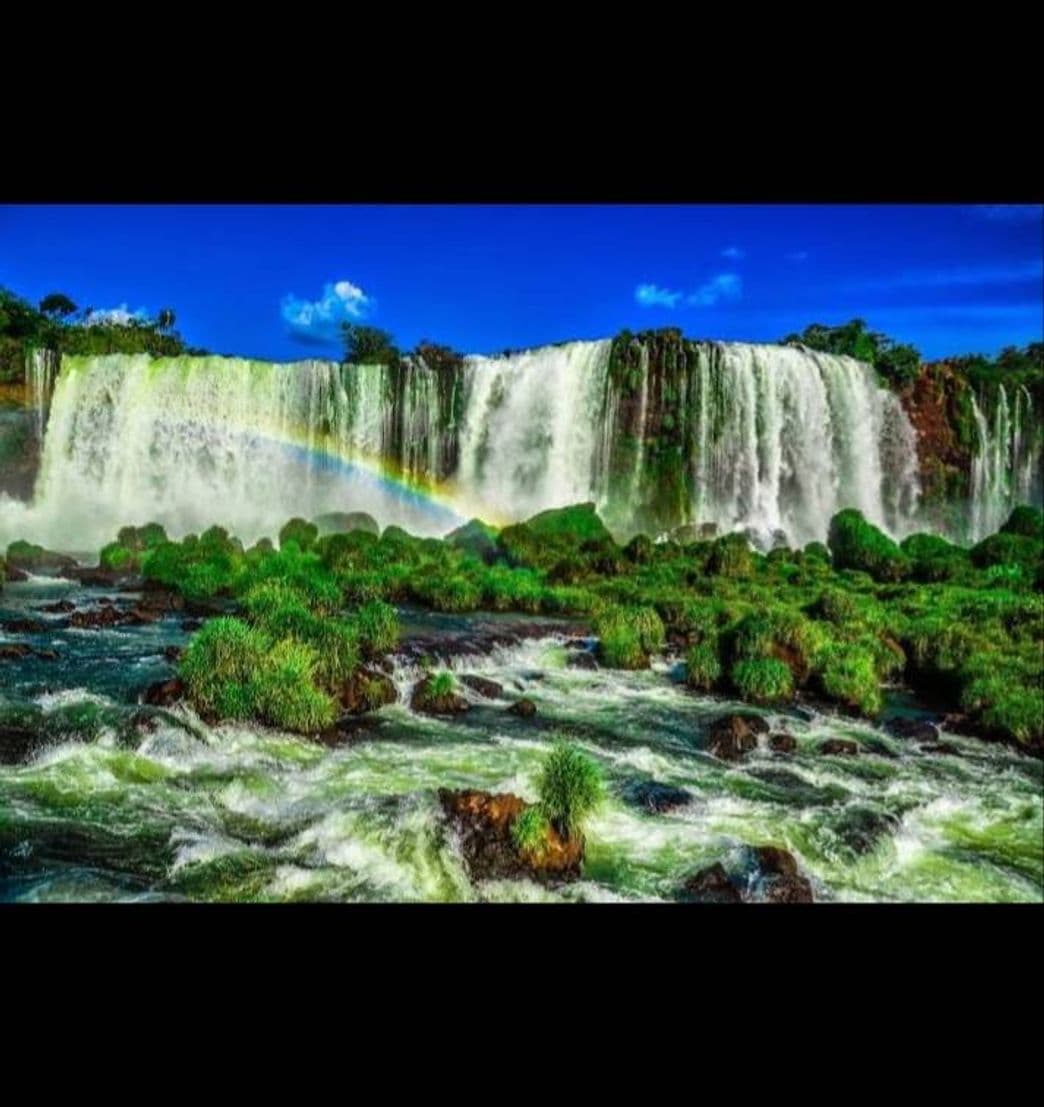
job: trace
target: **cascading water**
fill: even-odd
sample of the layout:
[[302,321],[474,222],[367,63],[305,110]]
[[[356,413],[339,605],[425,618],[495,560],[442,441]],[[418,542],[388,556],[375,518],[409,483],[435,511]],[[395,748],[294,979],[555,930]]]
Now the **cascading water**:
[[59,366],[59,356],[56,351],[45,348],[35,348],[28,352],[26,368],[26,379],[29,385],[30,401],[34,413],[37,442],[43,441],[55,380]]
[[1041,439],[1034,423],[1032,398],[1024,386],[1012,389],[1013,397],[1010,403],[1008,390],[1002,384],[998,389],[991,420],[984,412],[977,399],[972,396],[972,409],[977,432],[978,448],[972,462],[971,482],[970,539],[977,541],[997,531],[1006,520],[1013,507],[1022,503],[1040,503],[1043,494],[1041,472]]
[[442,533],[461,521],[454,511],[421,497],[383,470],[381,462],[394,429],[387,369],[370,366],[342,368],[333,362],[311,361],[284,365],[230,358],[170,358],[118,355],[95,358],[65,358],[56,385],[33,506],[13,517],[12,504],[0,518],[5,530],[65,548],[83,549],[105,541],[129,521],[157,520],[178,535],[221,523],[246,541],[272,533],[288,518],[350,508],[372,512],[385,523],[397,523],[419,533]]
[[[898,398],[862,362],[794,347],[643,339],[574,342],[494,358],[475,356],[450,364],[409,357],[393,367],[309,361],[283,365],[229,358],[117,356],[65,359],[49,399],[56,364],[42,350],[30,360],[29,385],[46,436],[33,505],[0,503],[0,539],[25,537],[61,548],[87,548],[108,540],[119,526],[156,519],[176,535],[221,522],[246,540],[274,532],[289,516],[360,509],[421,534],[442,534],[474,514],[501,525],[549,508],[592,499],[620,537],[641,528],[652,534],[683,523],[713,523],[719,531],[746,530],[765,546],[781,533],[794,545],[824,539],[831,515],[850,506],[899,537],[918,526],[918,469],[915,434]],[[1029,394],[1022,388],[1001,395],[988,416],[974,406],[981,447],[974,464],[970,529],[977,538],[999,526],[1013,503],[1039,496],[1040,435],[1035,433]]]
[[602,424],[603,383],[611,345],[610,341],[568,343],[499,358],[473,357],[466,359],[464,411],[456,485],[460,495],[480,514],[484,511],[501,518],[521,519],[544,509],[593,499],[595,449]]

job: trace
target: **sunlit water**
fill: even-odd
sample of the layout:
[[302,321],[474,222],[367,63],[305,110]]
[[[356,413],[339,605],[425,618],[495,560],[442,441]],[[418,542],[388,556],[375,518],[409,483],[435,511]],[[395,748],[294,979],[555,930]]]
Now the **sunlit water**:
[[[688,693],[667,664],[635,674],[569,668],[561,634],[453,662],[457,671],[479,673],[504,684],[505,699],[491,702],[467,692],[474,705],[467,715],[441,721],[416,715],[404,700],[416,672],[403,663],[395,673],[401,701],[380,711],[349,744],[331,748],[280,733],[235,724],[209,728],[186,710],[153,713],[136,707],[137,692],[173,671],[161,651],[188,638],[177,619],[142,627],[0,636],[58,651],[59,661],[0,660],[0,714],[29,713],[52,737],[30,764],[0,766],[0,898],[11,900],[210,899],[411,901],[536,900],[636,901],[676,899],[687,876],[716,859],[732,865],[746,844],[774,843],[791,850],[812,879],[817,900],[933,901],[1042,900],[1042,763],[1005,749],[946,733],[961,755],[931,754],[869,726],[809,713],[771,717],[799,740],[796,754],[781,756],[760,748],[741,764],[725,764],[700,751],[707,723],[734,705]],[[518,880],[472,885],[436,801],[438,787],[473,787],[535,797],[534,780],[549,743],[565,734],[600,762],[609,787],[609,802],[590,822],[583,881],[551,889]],[[30,609],[68,593],[79,603],[103,594],[32,581],[7,587],[0,598],[0,615],[58,620]],[[652,814],[629,801],[630,788],[647,779],[684,788],[693,802],[669,814]],[[841,734],[864,743],[857,758],[823,756],[814,751],[822,737]],[[506,713],[507,704],[522,692],[537,702],[539,715],[525,720]],[[469,619],[421,617],[428,631],[466,628]]]

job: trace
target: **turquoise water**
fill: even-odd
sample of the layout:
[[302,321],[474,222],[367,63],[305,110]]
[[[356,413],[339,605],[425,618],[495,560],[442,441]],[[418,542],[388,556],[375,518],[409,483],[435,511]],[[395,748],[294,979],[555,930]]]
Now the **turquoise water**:
[[[7,586],[0,600],[0,615],[38,618],[53,625],[40,635],[0,635],[59,652],[58,661],[0,661],[0,718],[27,717],[48,739],[29,764],[0,766],[0,899],[25,901],[186,899],[422,901],[505,900],[675,900],[686,877],[710,862],[737,863],[745,845],[771,843],[791,850],[823,901],[1041,901],[1044,864],[1043,763],[966,737],[944,734],[960,755],[930,754],[875,727],[808,712],[768,716],[799,741],[795,754],[779,756],[761,747],[740,764],[721,763],[701,750],[708,722],[737,704],[689,693],[668,663],[641,674],[570,668],[560,632],[452,662],[454,669],[489,676],[505,685],[505,699],[491,702],[467,692],[474,705],[468,714],[443,721],[415,715],[405,697],[418,672],[402,661],[394,673],[401,700],[377,713],[349,744],[331,748],[284,734],[235,724],[209,728],[184,707],[166,713],[137,707],[137,692],[173,672],[161,651],[188,638],[178,620],[112,630],[60,630],[33,608],[66,592],[80,604],[105,594],[43,582]],[[448,786],[510,791],[533,800],[535,775],[551,741],[569,736],[601,763],[608,785],[609,801],[590,823],[583,881],[553,889],[518,880],[472,885],[438,808],[436,789]],[[628,799],[635,785],[648,779],[683,788],[692,802],[668,814],[651,814]],[[851,736],[864,747],[855,759],[817,754],[821,738]],[[466,632],[477,620],[416,617],[414,629],[434,633]],[[509,701],[523,693],[537,702],[538,716],[522,720],[506,712]]]

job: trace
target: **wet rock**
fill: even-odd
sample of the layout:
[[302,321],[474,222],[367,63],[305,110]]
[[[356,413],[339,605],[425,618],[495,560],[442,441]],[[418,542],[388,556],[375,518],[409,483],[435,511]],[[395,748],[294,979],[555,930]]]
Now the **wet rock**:
[[860,855],[871,852],[882,839],[894,833],[899,828],[899,819],[892,815],[864,805],[850,805],[844,809],[834,827],[835,832],[840,840],[853,852]]
[[57,652],[51,649],[38,649],[35,652],[37,658],[41,660],[50,661],[58,660],[59,656]]
[[136,571],[120,571],[104,569],[100,567],[86,567],[80,566],[74,563],[61,569],[59,575],[64,578],[76,580],[85,586],[115,588],[132,580],[139,580],[140,578]]
[[634,805],[655,814],[662,814],[690,804],[693,796],[686,790],[651,780],[642,780],[629,783],[623,787],[623,798]]
[[769,903],[812,903],[814,899],[810,881],[800,873],[796,859],[786,850],[773,846],[759,846],[750,850],[757,870],[762,901]]
[[175,677],[168,680],[154,683],[147,688],[142,697],[142,702],[149,705],[166,707],[171,706],[181,700],[185,694],[185,685],[180,678]]
[[817,748],[817,753],[828,755],[856,756],[859,752],[858,743],[853,740],[834,738],[822,741]]
[[362,669],[354,673],[341,687],[339,698],[341,705],[349,715],[358,715],[377,710],[383,706],[396,702],[397,692],[394,684],[388,676],[382,672],[371,669]]
[[176,663],[180,658],[183,652],[181,647],[174,645],[167,645],[162,651],[164,659],[172,663]]
[[102,627],[113,627],[129,621],[126,614],[119,611],[111,602],[107,606],[100,601],[102,605],[95,609],[77,610],[69,616],[68,625],[80,629],[92,629]]
[[591,651],[585,649],[569,652],[567,659],[567,667],[586,670],[595,670],[599,668],[595,656]]
[[920,747],[922,752],[932,754],[959,755],[960,752],[958,748],[950,743],[944,742],[923,743]]
[[761,716],[732,714],[721,717],[712,724],[707,738],[706,750],[722,760],[735,761],[743,759],[757,744],[757,734],[766,732],[769,728],[767,722]]
[[315,740],[326,746],[335,747],[369,739],[380,731],[380,723],[374,718],[369,716],[345,714],[330,727],[314,736]]
[[810,783],[798,774],[783,768],[758,766],[747,770],[750,776],[779,791],[772,797],[774,801],[787,803],[799,807],[827,806],[835,804],[844,798],[845,790],[835,785],[821,787]]
[[466,674],[459,677],[460,682],[486,699],[498,699],[503,697],[504,690],[502,685],[496,681],[476,675]]
[[18,618],[10,620],[4,622],[1,629],[8,633],[15,634],[36,634],[44,632],[47,628],[44,623],[37,620],[25,618]]
[[472,879],[477,881],[493,879],[531,879],[541,882],[578,879],[581,874],[584,852],[583,838],[564,839],[554,827],[549,828],[547,840],[539,853],[519,852],[511,836],[511,824],[529,805],[516,795],[440,789],[438,793],[440,803],[449,823],[459,837],[465,864]]
[[203,620],[196,618],[183,619],[181,625],[181,629],[188,633],[193,633],[199,630],[203,624]]
[[50,603],[39,605],[34,609],[48,614],[63,614],[71,612],[75,610],[75,604],[68,600],[63,599]]
[[13,660],[23,658],[34,655],[34,650],[29,646],[23,643],[0,643],[0,660]]
[[32,753],[45,742],[45,737],[38,731],[29,727],[13,726],[0,724],[0,764],[12,765],[21,763],[29,759]]
[[29,573],[12,565],[8,564],[5,570],[6,581],[13,583],[22,582],[29,580]]
[[926,719],[897,718],[890,721],[887,725],[888,732],[896,737],[910,740],[931,742],[938,741],[940,733],[938,725]]
[[63,572],[74,568],[78,565],[74,558],[25,542],[13,542],[8,548],[6,559],[9,570],[13,567],[31,573],[46,573]]
[[456,691],[449,691],[440,695],[434,691],[434,678],[428,675],[414,686],[411,696],[411,706],[413,710],[423,713],[437,715],[447,714],[451,715],[461,713],[470,709],[470,703]]
[[770,734],[768,741],[770,747],[774,752],[781,753],[789,753],[794,752],[797,748],[797,741],[791,734],[782,732]]
[[510,714],[527,718],[537,714],[537,709],[536,705],[530,698],[524,697],[514,702],[507,710]]
[[719,863],[714,863],[698,872],[685,883],[684,888],[686,895],[704,903],[743,903],[743,898],[735,885],[729,878],[723,866]]

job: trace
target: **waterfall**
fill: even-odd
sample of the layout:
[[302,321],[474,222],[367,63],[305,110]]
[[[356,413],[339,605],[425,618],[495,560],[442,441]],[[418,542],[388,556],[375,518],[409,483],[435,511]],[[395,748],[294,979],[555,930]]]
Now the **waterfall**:
[[404,407],[402,428],[395,427],[390,371],[378,366],[348,366],[313,360],[281,365],[235,358],[203,357],[151,358],[144,354],[64,359],[55,389],[33,505],[19,513],[12,504],[0,507],[0,537],[30,537],[61,548],[91,548],[111,539],[121,525],[156,520],[174,534],[197,532],[219,522],[246,541],[274,534],[285,519],[347,508],[371,512],[385,524],[396,523],[422,534],[440,534],[462,521],[452,509],[414,491],[398,479],[399,460],[382,461],[399,433],[409,445],[407,465],[427,463],[412,452],[416,436],[416,410],[426,402],[420,385],[414,405]]
[[26,380],[29,386],[29,396],[34,415],[34,423],[37,441],[42,443],[59,363],[59,357],[56,351],[46,348],[34,348],[28,352],[26,367]]
[[[406,358],[393,366],[346,365],[314,360],[283,364],[220,357],[66,357],[55,379],[54,363],[33,355],[29,383],[38,411],[46,412],[49,381],[55,382],[33,504],[0,503],[0,542],[25,537],[59,548],[90,548],[110,539],[120,526],[156,520],[178,535],[221,523],[247,541],[274,533],[287,518],[348,510],[369,511],[384,526],[394,523],[421,534],[443,534],[474,514],[501,526],[551,507],[591,500],[621,539],[638,529],[655,534],[683,523],[715,525],[719,532],[743,530],[764,547],[784,536],[791,545],[824,539],[832,514],[851,506],[898,538],[920,526],[916,436],[900,402],[863,362],[794,347],[684,340],[676,331],[631,338],[572,342],[498,357]],[[973,407],[980,445],[973,467],[968,529],[977,537],[1001,524],[1012,504],[1039,494],[1040,444],[1028,391],[1000,389],[995,405]]]
[[521,519],[544,509],[596,498],[598,441],[601,432],[604,379],[611,342],[574,342],[498,358],[470,357],[465,362],[465,386],[456,487],[461,498],[476,513],[503,519]]
[[977,449],[972,461],[969,539],[977,541],[997,531],[1015,506],[1022,503],[1039,503],[1042,497],[1041,478],[1041,440],[1034,421],[1032,398],[1024,386],[1014,387],[1012,403],[1005,385],[999,385],[990,420],[976,397],[972,395],[972,409],[977,435]]

